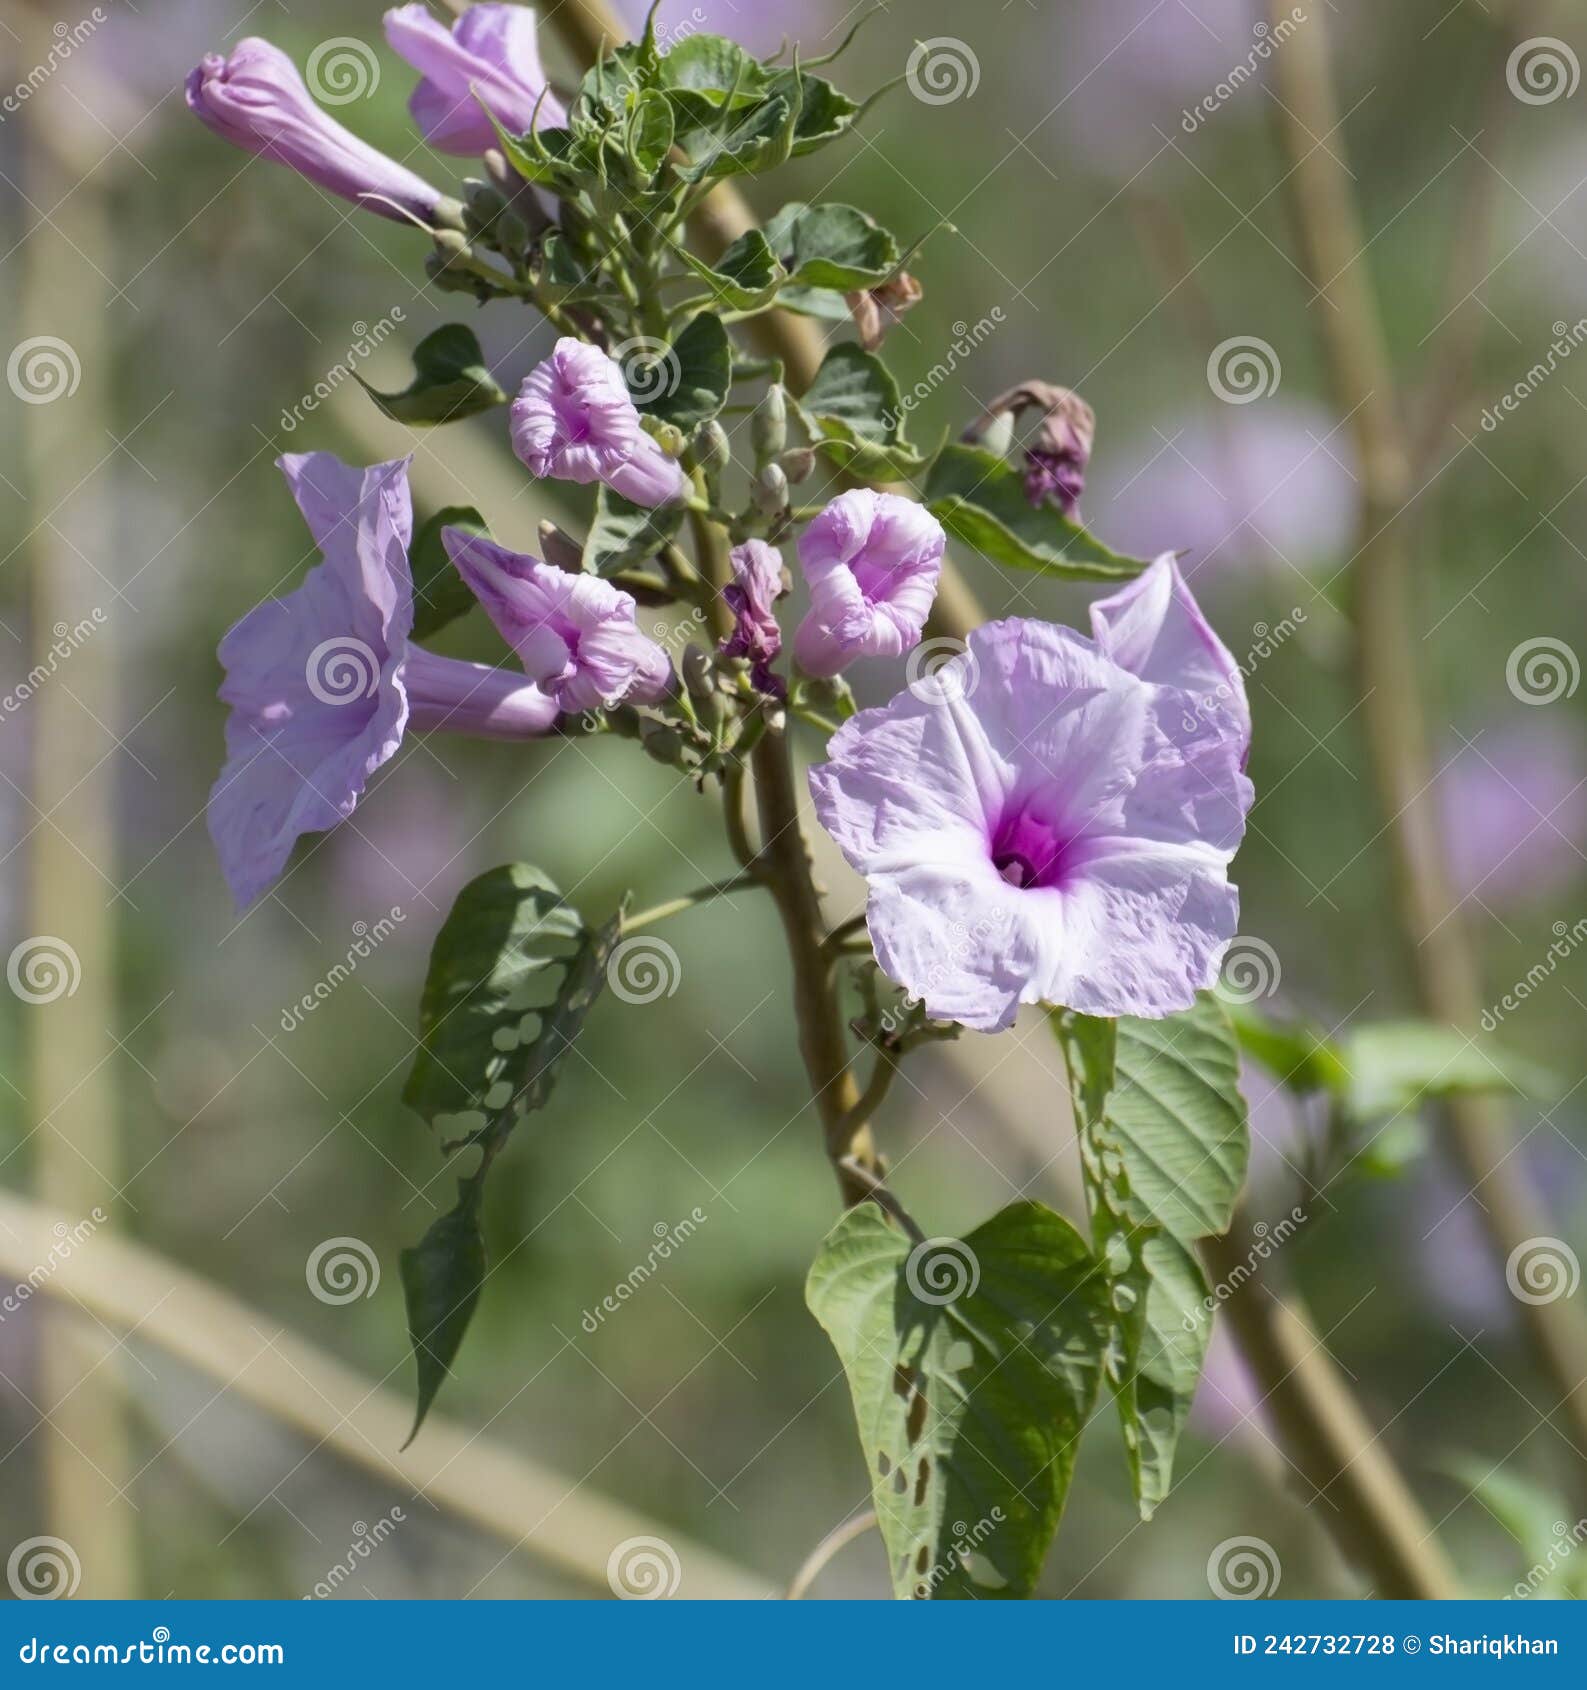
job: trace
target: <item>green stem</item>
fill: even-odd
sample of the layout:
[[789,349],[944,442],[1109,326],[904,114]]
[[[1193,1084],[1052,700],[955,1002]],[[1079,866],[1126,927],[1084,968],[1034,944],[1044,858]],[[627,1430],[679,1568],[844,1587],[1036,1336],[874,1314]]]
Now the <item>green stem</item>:
[[747,872],[739,875],[703,885],[688,893],[651,907],[630,918],[625,918],[622,925],[625,934],[653,925],[676,914],[734,892],[757,887],[762,883],[755,874]]

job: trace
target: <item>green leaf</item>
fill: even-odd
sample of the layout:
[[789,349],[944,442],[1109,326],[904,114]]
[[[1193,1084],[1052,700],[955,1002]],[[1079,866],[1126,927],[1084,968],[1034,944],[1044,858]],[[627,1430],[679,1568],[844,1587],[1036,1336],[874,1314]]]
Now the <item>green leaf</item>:
[[725,111],[736,111],[760,102],[768,82],[763,67],[736,43],[720,35],[694,34],[676,43],[659,59],[654,84],[665,92],[674,105],[679,130],[702,127],[718,122]]
[[462,889],[436,938],[420,1002],[420,1046],[403,1091],[403,1100],[433,1125],[441,1117],[485,1118],[468,1130],[470,1141],[543,1105],[550,1092],[557,1069],[601,986],[604,965],[620,926],[620,917],[593,931],[537,868],[513,863],[485,872]]
[[957,443],[946,446],[933,463],[926,485],[925,501],[947,530],[968,545],[1000,564],[1068,579],[1108,581],[1135,577],[1146,565],[1146,561],[1116,554],[1051,504],[1033,507],[1025,496],[1023,478],[1015,466],[998,455],[970,445]]
[[1281,1022],[1262,1015],[1248,1005],[1230,1002],[1227,1006],[1241,1049],[1297,1093],[1318,1090],[1341,1092],[1348,1079],[1336,1047],[1319,1026],[1304,1020]]
[[850,1210],[827,1237],[808,1277],[807,1303],[834,1343],[848,1379],[895,1592],[900,1598],[1023,1598],[1032,1592],[1067,1498],[1079,1438],[1095,1402],[1108,1326],[1105,1280],[1080,1236],[1068,1222],[1035,1202],[1013,1204],[961,1240],[911,1241],[868,1202]]
[[685,249],[680,249],[680,255],[691,270],[712,286],[718,304],[725,308],[748,311],[762,309],[775,298],[785,275],[760,229],[749,229],[728,246],[713,266]]
[[893,237],[865,213],[845,204],[810,205],[794,202],[784,205],[765,227],[765,238],[794,281],[805,286],[842,291],[869,289],[888,279],[899,263],[899,250]]
[[607,576],[649,559],[678,532],[685,513],[681,504],[647,508],[633,505],[604,487],[598,488],[594,516],[583,550],[584,569]]
[[1238,1045],[1218,998],[1203,993],[1191,1010],[1165,1020],[1119,1019],[1116,1023],[1060,1009],[1051,1018],[1068,1068],[1094,1245],[1108,1273],[1116,1327],[1108,1361],[1139,1506],[1147,1519],[1169,1490],[1174,1456],[1199,1380],[1212,1328],[1205,1307],[1210,1291],[1194,1249],[1196,1239],[1227,1230],[1245,1173],[1250,1148],[1246,1110],[1238,1088]]
[[488,532],[482,516],[471,506],[448,506],[435,513],[419,528],[410,547],[409,558],[413,581],[414,615],[412,638],[424,640],[473,608],[477,600],[452,563],[442,540],[442,529],[451,526],[482,535]]
[[656,89],[647,89],[639,97],[628,123],[628,156],[642,176],[653,177],[666,161],[674,139],[673,109],[665,95]]
[[458,1206],[433,1222],[419,1243],[402,1251],[399,1260],[410,1338],[417,1366],[416,1414],[404,1448],[415,1438],[456,1356],[476,1306],[485,1275],[486,1254],[478,1219],[480,1176],[460,1182]]
[[790,155],[798,108],[783,95],[763,100],[732,118],[725,125],[691,130],[678,135],[678,144],[687,162],[677,167],[680,178],[691,183],[774,168]]
[[[862,108],[825,79],[811,75],[801,68],[798,79],[799,103],[792,150],[796,157],[813,152],[846,134]],[[773,78],[768,87],[768,92],[790,94],[795,83],[794,72],[790,69]]]
[[[731,348],[724,325],[714,312],[702,311],[694,315],[664,354],[631,366],[635,379],[631,382],[635,403],[642,412],[687,430],[716,415],[724,404],[731,381]],[[659,383],[651,379],[659,373],[665,376]],[[647,390],[654,385],[660,390],[652,394]]]
[[407,389],[384,395],[358,378],[379,408],[395,420],[413,425],[432,425],[472,415],[505,403],[508,398],[487,369],[478,341],[471,330],[460,324],[448,324],[430,333],[413,351],[415,377]]
[[813,442],[841,469],[862,478],[903,478],[918,472],[927,461],[903,436],[900,395],[896,383],[881,361],[852,342],[845,342],[831,348],[799,406]]
[[1410,1020],[1374,1023],[1345,1032],[1338,1045],[1339,1062],[1346,1075],[1342,1097],[1352,1118],[1363,1123],[1414,1108],[1422,1099],[1462,1092],[1546,1092],[1551,1089],[1547,1077],[1507,1054],[1470,1039],[1452,1027]]

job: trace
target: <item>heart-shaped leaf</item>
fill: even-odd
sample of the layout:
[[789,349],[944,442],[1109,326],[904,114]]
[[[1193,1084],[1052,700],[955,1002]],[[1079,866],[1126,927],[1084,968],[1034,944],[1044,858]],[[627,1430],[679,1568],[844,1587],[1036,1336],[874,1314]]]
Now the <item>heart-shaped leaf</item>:
[[412,425],[433,425],[472,415],[507,402],[507,397],[487,368],[477,339],[471,330],[460,324],[447,324],[425,337],[413,351],[414,379],[401,393],[383,394],[358,378],[379,408],[393,419]]

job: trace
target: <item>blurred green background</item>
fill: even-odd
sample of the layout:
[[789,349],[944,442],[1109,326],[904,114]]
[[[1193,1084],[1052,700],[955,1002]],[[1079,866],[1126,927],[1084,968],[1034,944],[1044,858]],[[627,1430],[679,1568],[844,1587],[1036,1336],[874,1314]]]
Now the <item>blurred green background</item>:
[[[515,856],[543,866],[589,915],[662,899],[729,870],[716,807],[621,743],[524,748],[410,740],[345,827],[318,841],[246,920],[232,913],[201,820],[222,749],[215,642],[255,602],[296,582],[312,553],[272,458],[319,447],[360,462],[413,450],[420,512],[467,497],[505,541],[530,550],[539,518],[582,521],[578,490],[532,485],[507,453],[500,413],[420,437],[381,419],[350,381],[289,429],[284,420],[373,325],[392,325],[360,373],[390,390],[429,327],[466,316],[510,389],[550,345],[547,327],[501,303],[482,311],[422,287],[423,242],[226,148],[185,113],[180,80],[203,52],[263,33],[298,60],[342,36],[372,48],[377,85],[335,115],[444,186],[465,172],[416,145],[404,108],[411,81],[363,0],[103,0],[104,19],[0,123],[4,338],[54,334],[79,357],[81,384],[46,407],[0,390],[0,692],[13,696],[61,620],[103,623],[0,722],[5,949],[41,933],[39,898],[83,961],[83,989],[47,1006],[0,994],[4,1186],[81,1214],[101,1202],[115,1230],[224,1289],[254,1313],[262,1369],[285,1328],[400,1393],[411,1383],[395,1257],[452,1197],[439,1147],[399,1101],[427,945],[460,885]],[[856,96],[902,74],[913,39],[951,36],[973,89],[935,104],[895,88],[851,141],[774,179],[781,198],[839,198],[872,211],[906,241],[946,221],[913,265],[927,292],[886,346],[901,383],[929,388],[909,426],[918,440],[963,427],[993,394],[1029,376],[1075,385],[1099,414],[1085,518],[1124,548],[1183,548],[1196,590],[1237,657],[1299,609],[1301,630],[1254,666],[1254,825],[1236,865],[1244,921],[1282,963],[1275,1002],[1333,1026],[1409,1008],[1338,614],[1360,487],[1317,353],[1321,311],[1295,265],[1262,75],[1187,129],[1187,114],[1259,40],[1246,0],[1077,0],[972,9],[925,0],[873,21],[832,74]],[[649,1005],[601,1004],[548,1112],[521,1130],[492,1180],[487,1224],[498,1264],[440,1410],[564,1477],[569,1493],[612,1498],[780,1588],[820,1537],[865,1504],[866,1479],[836,1358],[803,1305],[803,1275],[836,1204],[794,1047],[785,959],[770,907],[745,896],[669,924],[681,986]],[[1491,999],[1524,974],[1584,905],[1582,696],[1532,705],[1506,686],[1507,654],[1539,634],[1576,642],[1585,600],[1587,384],[1570,356],[1496,427],[1481,418],[1587,309],[1587,94],[1496,113],[1484,100],[1502,46],[1487,7],[1410,0],[1333,16],[1345,124],[1324,143],[1349,155],[1401,379],[1415,390],[1481,320],[1476,381],[1433,457],[1417,604],[1446,836]],[[341,1589],[350,1596],[606,1594],[250,1407],[244,1391],[77,1313],[104,1351],[46,1421],[48,1333],[36,1297],[0,1321],[0,1548],[60,1528],[60,1430],[91,1396],[123,1404],[124,1444],[77,1450],[75,1519],[106,1522],[79,1551],[86,1595],[123,1575],[141,1595],[297,1596],[396,1505],[406,1517]],[[1295,1284],[1474,1589],[1506,1590],[1534,1559],[1472,1486],[1495,1466],[1540,1488],[1544,1519],[1576,1520],[1583,1472],[1434,1129],[1392,1178],[1309,1176],[1303,1123],[1253,1074],[1256,1213],[1305,1203],[1313,1218],[1270,1270]],[[1362,1591],[1284,1478],[1247,1380],[1219,1343],[1168,1505],[1140,1526],[1110,1412],[1092,1429],[1043,1587],[1053,1597],[1203,1596],[1213,1546],[1252,1533],[1276,1547],[1286,1596]],[[898,1188],[934,1233],[960,1233],[1023,1190],[1076,1211],[1067,1105],[1046,1031],[1034,1016],[1010,1034],[923,1053],[879,1122]],[[1587,986],[1570,960],[1502,1028],[1507,1042],[1553,1071],[1559,1095],[1510,1110],[1515,1147],[1563,1239],[1587,1247],[1581,1029]],[[786,32],[808,58],[839,40],[840,5],[673,2],[662,19],[699,18],[766,51]],[[1086,595],[959,558],[991,611],[1083,620]],[[382,1270],[370,1297],[329,1305],[311,1294],[305,1263],[325,1239],[362,1240]],[[9,89],[88,9],[10,6],[0,32]],[[709,1220],[619,1313],[587,1332],[582,1315],[697,1206]],[[1209,384],[1208,359],[1230,336],[1258,337],[1272,353],[1264,397],[1226,404]],[[1447,298],[1471,174],[1500,176],[1474,294]],[[282,1014],[392,908],[397,930],[294,1030]],[[886,1594],[874,1536],[843,1551],[817,1593]],[[522,1525],[605,1557],[573,1511]],[[443,636],[446,651],[498,660],[478,616]],[[994,323],[944,383],[928,374],[981,318]],[[860,907],[852,878],[825,862],[836,915]],[[1554,27],[1587,53],[1582,9],[1559,6]],[[572,70],[551,29],[544,50],[555,75]]]

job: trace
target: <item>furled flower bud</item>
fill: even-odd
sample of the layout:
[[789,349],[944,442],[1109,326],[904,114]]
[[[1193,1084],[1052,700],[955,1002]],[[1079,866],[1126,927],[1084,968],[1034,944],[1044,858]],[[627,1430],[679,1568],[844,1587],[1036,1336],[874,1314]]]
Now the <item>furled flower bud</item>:
[[924,297],[922,285],[908,271],[900,271],[876,288],[846,294],[845,298],[862,345],[866,351],[875,351],[880,347],[888,329]]
[[481,155],[498,143],[492,117],[512,136],[526,133],[537,115],[543,127],[561,126],[566,112],[555,97],[544,93],[547,82],[539,60],[534,10],[518,5],[489,3],[470,6],[450,27],[432,16],[423,4],[404,5],[385,13],[385,31],[390,47],[423,75],[410,100],[411,115],[428,142],[440,151],[462,155]]
[[244,150],[289,167],[330,192],[393,220],[430,222],[443,197],[419,176],[354,136],[315,103],[291,59],[268,42],[252,36],[239,41],[228,57],[209,53],[190,74],[185,85],[186,104],[207,127]]
[[751,418],[751,439],[757,465],[762,465],[780,456],[787,444],[787,414],[786,391],[780,383],[772,383]]
[[760,692],[782,694],[782,684],[769,669],[781,650],[782,636],[774,605],[788,589],[781,554],[765,541],[752,538],[733,548],[729,556],[734,580],[723,589],[723,597],[736,616],[733,631],[719,648],[723,656],[749,658],[752,682]]
[[777,461],[791,485],[796,485],[807,479],[815,465],[815,452],[812,447],[804,446],[791,448],[783,452]]
[[758,473],[752,486],[752,495],[755,507],[764,517],[776,517],[787,508],[789,501],[789,488],[786,474],[778,464],[770,463],[763,466]]
[[599,348],[571,337],[559,338],[551,355],[528,374],[510,411],[510,432],[515,452],[533,474],[585,483],[599,480],[631,503],[652,508],[684,497],[688,484],[682,468],[644,429],[618,365]]
[[1036,507],[1051,499],[1070,519],[1077,519],[1085,472],[1094,442],[1095,415],[1091,407],[1072,390],[1042,381],[1028,381],[1009,390],[992,401],[983,417],[965,431],[963,439],[974,444],[991,443],[1008,425],[1006,419],[1017,420],[1024,411],[1038,408],[1043,415],[1035,431],[1024,441],[1026,498]]

